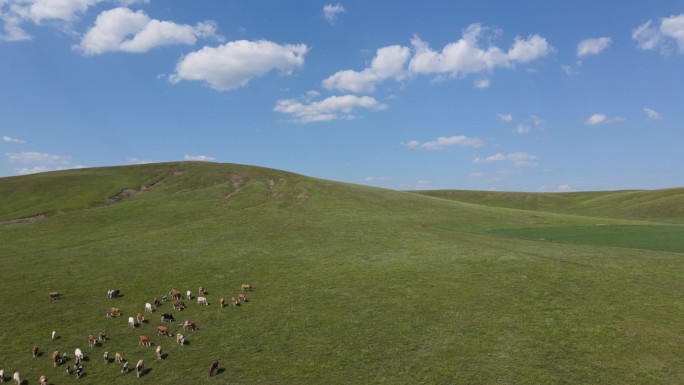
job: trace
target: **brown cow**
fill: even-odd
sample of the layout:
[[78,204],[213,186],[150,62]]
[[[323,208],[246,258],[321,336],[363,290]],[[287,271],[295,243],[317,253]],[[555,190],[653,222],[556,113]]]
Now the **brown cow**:
[[119,308],[115,307],[111,307],[107,312],[106,315],[109,317],[121,316],[121,312]]
[[190,329],[191,331],[198,330],[197,324],[188,320],[185,320],[182,324],[183,329],[186,330]]
[[184,345],[185,343],[185,338],[183,334],[179,333],[176,336],[177,344]]
[[123,356],[119,353],[117,353],[119,352],[115,353],[115,362],[119,363],[124,361],[124,360]]
[[153,301],[153,305],[156,307],[157,307],[162,305],[161,301],[157,298],[155,297]]
[[87,338],[89,346],[92,347],[96,346],[97,344],[97,340],[93,335],[89,335]]
[[58,351],[54,351],[52,355],[52,358],[53,366],[56,367],[60,364],[61,364],[61,359],[60,352]]
[[198,295],[206,295],[207,293],[206,289],[203,287],[199,287],[198,291]]
[[225,299],[223,298],[220,299],[220,305],[222,309],[225,305]]
[[62,294],[60,292],[56,291],[52,292],[49,292],[49,298],[53,300],[60,299]]
[[139,312],[138,311],[136,318],[138,324],[142,324],[145,320],[143,313]]
[[108,334],[103,332],[99,332],[98,337],[98,341],[105,341],[109,339]]
[[148,336],[142,335],[139,338],[139,345],[151,346],[152,345],[152,341],[151,340]]
[[32,349],[32,357],[35,358],[39,355],[39,348],[38,346],[34,346]]
[[249,284],[242,284],[241,287],[241,291],[251,291],[253,288],[253,286]]
[[173,289],[175,290],[173,290],[169,292],[169,296],[173,299],[178,300],[180,300],[182,296],[180,291]]
[[144,368],[144,364],[142,359],[140,359],[137,363],[135,368],[136,370],[136,375],[137,377],[141,377],[143,373]]
[[246,296],[244,294],[240,293],[239,296],[239,301],[242,302],[246,302],[247,300]]
[[209,375],[212,376],[212,375],[217,374],[216,373],[218,369],[218,360],[215,360],[211,363],[209,371]]
[[173,336],[172,335],[170,332],[169,328],[165,326],[158,326],[157,329],[158,335],[163,335],[169,337]]
[[174,301],[173,304],[173,309],[176,310],[182,310],[186,307],[183,301]]
[[240,304],[238,299],[234,296],[231,298],[231,302],[233,306],[239,306]]
[[157,359],[162,359],[162,349],[160,345],[158,345],[155,351]]
[[48,383],[47,379],[45,375],[41,375],[39,379],[39,381],[40,385],[47,385]]

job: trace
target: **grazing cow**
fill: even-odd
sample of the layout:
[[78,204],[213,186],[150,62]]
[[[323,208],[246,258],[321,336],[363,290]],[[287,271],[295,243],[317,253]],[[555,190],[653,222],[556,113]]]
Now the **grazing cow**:
[[146,303],[145,306],[145,310],[146,312],[150,312],[150,313],[154,311],[154,310],[151,303]]
[[162,349],[160,345],[159,344],[155,350],[156,355],[157,359],[162,359]]
[[163,305],[162,304],[160,300],[159,302],[159,299],[155,297],[153,300],[153,304],[155,307]]
[[158,325],[157,330],[158,335],[163,335],[169,337],[173,336],[172,335],[170,332],[169,328],[165,326],[159,326]]
[[97,344],[97,340],[93,335],[89,335],[87,338],[89,346],[91,347],[95,347]]
[[108,364],[110,362],[109,360],[109,356],[108,352],[105,351],[103,355],[103,358],[104,362]]
[[135,367],[136,371],[136,375],[137,377],[141,377],[144,369],[144,364],[142,359],[140,359],[137,363]]
[[148,336],[142,335],[139,338],[139,345],[150,346],[152,345],[152,341],[151,340]]
[[121,315],[121,312],[119,308],[113,307],[109,309],[106,314],[109,317],[117,317]]
[[83,373],[83,366],[81,365],[79,365],[75,367],[75,369],[76,377],[80,379],[82,377]]
[[69,365],[67,365],[65,371],[66,375],[70,375],[71,373],[71,369]]
[[62,294],[60,292],[56,291],[54,292],[49,292],[49,297],[51,300],[55,300],[60,299]]
[[174,316],[172,314],[168,313],[165,313],[161,315],[161,321],[164,322],[174,322],[175,320]]
[[4,371],[4,369],[0,369],[0,382],[5,382]]
[[138,311],[136,318],[138,324],[141,324],[146,321],[145,320],[143,313],[139,312]]
[[183,301],[174,301],[173,304],[173,309],[176,310],[182,310],[186,307]]
[[39,348],[38,346],[34,346],[32,349],[32,357],[35,358],[39,355]]
[[210,366],[209,373],[210,376],[215,375],[218,369],[218,361],[216,360],[214,360],[211,364]]
[[162,300],[163,302],[167,302],[168,301],[168,297],[165,295],[166,296],[162,296]]
[[186,320],[181,324],[184,330],[192,330],[190,331],[198,330],[197,324],[188,320]]
[[173,290],[169,292],[169,296],[173,299],[176,300],[180,300],[181,298],[181,292],[177,290]]
[[135,327],[136,326],[136,322],[134,317],[128,317],[128,325],[132,327]]
[[121,373],[128,373],[129,369],[129,364],[128,362],[124,362],[123,366],[122,367]]
[[105,341],[109,339],[108,334],[107,334],[103,332],[99,332],[98,337],[98,341]]
[[225,305],[225,299],[223,298],[220,299],[220,305],[222,309]]
[[54,340],[56,339],[56,331],[52,331],[51,335],[51,339]]
[[190,300],[193,298],[192,295],[191,291],[189,290],[187,291],[186,292],[186,298]]
[[199,305],[206,305],[208,306],[209,304],[206,297],[197,297],[198,306]]
[[112,299],[114,298],[118,298],[119,294],[120,294],[120,290],[118,289],[109,289],[107,292],[107,297]]
[[244,294],[240,293],[238,297],[240,302],[246,302],[247,300],[246,296]]
[[207,295],[207,292],[205,288],[203,287],[199,287],[198,291],[198,295]]
[[39,379],[39,384],[42,385],[47,385],[48,383],[47,379],[45,375],[41,375]]
[[177,344],[184,345],[185,343],[185,338],[183,334],[179,333],[176,336]]
[[124,361],[124,360],[123,356],[119,353],[117,353],[119,352],[115,353],[115,362],[120,363]]
[[53,367],[57,367],[60,363],[61,365],[61,359],[60,352],[58,351],[54,351],[51,357],[52,358],[53,366]]
[[22,381],[21,377],[19,373],[20,372],[14,372],[13,377],[12,377],[14,381],[15,381],[17,385],[21,385]]
[[233,306],[239,306],[240,304],[238,299],[234,296],[232,297],[231,298],[231,302]]
[[242,284],[241,287],[241,291],[251,291],[253,288],[253,286],[249,284]]

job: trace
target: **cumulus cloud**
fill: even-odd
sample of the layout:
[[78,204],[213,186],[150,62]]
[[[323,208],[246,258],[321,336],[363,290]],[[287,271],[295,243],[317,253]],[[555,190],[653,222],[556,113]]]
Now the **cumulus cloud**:
[[26,141],[8,136],[2,136],[2,141],[5,142],[13,143],[22,144],[26,143]]
[[436,140],[422,143],[416,140],[412,140],[404,144],[406,146],[413,149],[417,148],[421,148],[429,150],[440,150],[452,146],[475,147],[481,147],[485,145],[485,141],[478,138],[472,138],[462,135],[456,135],[458,136],[440,137]]
[[498,153],[494,155],[483,158],[475,158],[474,163],[490,163],[495,162],[506,161],[514,163],[515,167],[521,168],[526,167],[534,167],[538,165],[532,161],[537,157],[523,152],[516,152],[507,154]]
[[553,52],[553,47],[542,37],[538,35],[533,35],[527,38],[516,37],[513,44],[506,52],[495,46],[481,47],[481,42],[486,28],[479,24],[472,24],[463,31],[461,40],[447,44],[440,52],[432,50],[427,43],[416,36],[411,40],[415,53],[409,64],[409,71],[418,74],[427,74],[446,75],[452,77],[457,77],[469,74],[491,71],[498,67],[508,68],[520,63],[526,63],[543,57]]
[[409,48],[397,45],[379,48],[369,67],[361,71],[346,70],[337,72],[323,81],[322,84],[324,88],[357,93],[374,92],[376,84],[390,78],[401,80],[406,76],[405,64],[408,60],[411,53]]
[[602,37],[598,38],[592,38],[586,39],[582,41],[578,44],[577,51],[577,56],[582,57],[588,55],[597,55],[607,48],[612,43],[612,39],[609,37]]
[[86,55],[95,55],[110,52],[132,52],[137,53],[146,52],[153,48],[167,45],[182,44],[191,45],[196,43],[198,38],[202,38],[216,36],[216,23],[209,21],[199,23],[194,26],[177,24],[173,22],[151,19],[143,10],[133,11],[124,7],[119,7],[101,13],[97,18],[94,26],[89,29],[78,44],[74,48]]
[[204,155],[185,155],[183,160],[190,161],[196,161],[211,162],[217,160],[213,157]]
[[0,35],[0,39],[10,41],[32,40],[32,36],[24,30],[22,24],[26,22],[30,22],[39,25],[45,21],[55,21],[65,23],[71,23],[77,20],[81,14],[85,13],[89,8],[98,4],[108,2],[117,3],[126,6],[138,3],[146,3],[150,0],[120,0],[116,1],[112,0],[0,0],[0,19],[4,24],[4,34]]
[[484,78],[483,79],[479,79],[474,81],[474,87],[478,89],[484,89],[489,88],[491,83],[490,79]]
[[632,37],[637,43],[638,48],[644,50],[652,50],[657,51],[666,56],[676,49],[679,54],[684,53],[684,14],[662,18],[658,21],[650,20],[636,28],[632,33]]
[[649,108],[644,108],[643,110],[644,112],[647,116],[649,120],[659,120],[663,119],[662,115],[653,109]]
[[353,112],[360,108],[372,110],[381,110],[386,108],[386,105],[380,103],[374,98],[367,96],[343,95],[345,96],[332,96],[320,101],[302,101],[295,99],[289,99],[279,100],[274,108],[274,111],[290,115],[294,118],[290,121],[302,124],[343,119],[349,120],[358,118]]
[[323,8],[323,14],[326,21],[331,24],[335,24],[337,21],[338,15],[346,11],[342,5],[338,3],[338,4],[334,5],[330,4],[326,4]]
[[176,73],[169,77],[169,81],[174,84],[184,80],[204,81],[212,88],[219,91],[229,91],[246,85],[255,77],[264,76],[272,71],[276,70],[283,74],[288,75],[304,64],[304,57],[309,49],[305,44],[293,45],[281,45],[266,40],[254,41],[239,40],[226,43],[217,47],[205,47],[197,51],[192,52],[180,59],[176,66]]

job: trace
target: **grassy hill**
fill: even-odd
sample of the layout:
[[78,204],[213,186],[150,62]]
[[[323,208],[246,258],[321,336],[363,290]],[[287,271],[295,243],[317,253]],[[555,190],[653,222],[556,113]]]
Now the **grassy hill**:
[[[331,182],[281,171],[240,165],[186,162],[66,171],[0,179],[0,285],[4,298],[0,334],[0,369],[19,372],[33,383],[43,373],[55,384],[78,383],[48,361],[53,350],[72,352],[78,346],[91,358],[85,364],[85,383],[229,384],[467,384],[643,384],[684,382],[681,320],[684,315],[684,249],[675,241],[668,251],[653,251],[649,242],[666,228],[682,231],[675,215],[667,216],[660,202],[641,201],[645,215],[621,214],[617,205],[593,212],[590,207],[568,216],[562,202],[554,201],[552,210],[538,210],[539,202],[486,205],[476,199],[459,200]],[[133,329],[126,325],[126,318],[144,310],[144,304],[175,289],[196,291],[199,286],[207,287],[210,307],[187,301],[188,309],[174,312],[167,302],[149,317],[150,322]],[[553,229],[614,229],[617,235],[603,235],[616,243],[607,247],[593,240],[563,243],[528,235]],[[175,314],[174,333],[184,318],[197,322],[201,330],[186,333],[190,344],[180,347],[170,338],[155,335],[163,311]],[[133,363],[143,357],[149,370],[141,379],[119,372],[119,365],[103,363],[102,352],[120,352]],[[241,307],[219,308],[218,300],[236,295],[242,282],[256,286]],[[153,348],[136,345],[140,334],[149,335],[169,356],[155,361]],[[647,247],[630,245],[623,235],[626,229],[640,229]],[[99,347],[88,348],[85,337],[103,331],[111,337]],[[219,359],[221,372],[211,380],[206,372],[212,359]],[[122,308],[123,318],[107,318],[104,314],[111,305]],[[113,300],[105,297],[109,288],[119,288],[124,296]],[[46,294],[56,289],[64,293],[63,299],[51,302]],[[30,350],[36,344],[47,353],[31,359]],[[675,211],[682,200],[667,198]],[[53,329],[61,338],[49,340]],[[597,206],[605,195],[595,194]],[[527,236],[510,233],[526,230]]]

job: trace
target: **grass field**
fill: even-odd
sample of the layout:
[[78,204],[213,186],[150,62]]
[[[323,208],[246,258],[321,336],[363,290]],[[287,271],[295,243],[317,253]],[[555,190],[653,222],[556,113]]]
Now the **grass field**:
[[[229,384],[684,384],[684,261],[678,234],[664,236],[670,251],[654,251],[652,237],[678,222],[675,216],[656,222],[663,212],[646,213],[654,205],[641,195],[641,215],[580,216],[521,207],[476,203],[325,181],[276,170],[237,165],[202,163],[169,163],[111,168],[76,170],[0,179],[0,222],[43,214],[45,219],[0,224],[0,289],[4,296],[0,332],[0,369],[19,372],[33,384],[44,373],[52,384],[90,383]],[[207,287],[210,307],[187,301],[187,310],[173,312],[166,303],[150,317],[150,322],[132,330],[125,319],[144,309],[144,304],[175,289],[196,291],[199,286]],[[182,347],[154,332],[161,312],[171,312],[177,317],[173,332],[184,318],[197,322],[201,330],[187,333],[189,344]],[[48,361],[53,350],[66,351],[71,357],[78,346],[91,358],[84,364],[86,376],[78,381]],[[133,363],[142,357],[150,371],[140,379],[119,373],[119,365],[103,363],[102,352],[120,352]],[[238,294],[242,282],[256,286],[243,306],[220,309],[217,299]],[[154,348],[136,345],[140,334],[149,335],[169,356],[163,361],[154,360]],[[111,337],[101,347],[89,348],[85,338],[104,330]],[[581,229],[612,229],[597,238],[618,243],[592,241]],[[210,379],[207,372],[212,359],[219,359],[221,372]],[[106,318],[104,312],[113,305],[125,312],[121,318]],[[619,204],[609,200],[599,212],[619,213]],[[121,288],[123,297],[113,300],[105,297],[108,288]],[[51,302],[46,294],[56,289],[64,293],[64,298]],[[39,345],[46,354],[31,359],[33,345]],[[562,239],[552,236],[556,228],[565,228]],[[574,228],[577,241],[571,241],[567,228]],[[641,246],[623,242],[640,237]],[[125,198],[109,200],[129,188]],[[49,340],[53,329],[61,338]],[[681,202],[668,198],[676,208]]]

